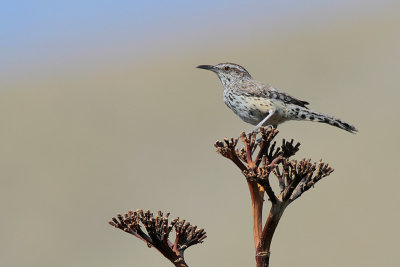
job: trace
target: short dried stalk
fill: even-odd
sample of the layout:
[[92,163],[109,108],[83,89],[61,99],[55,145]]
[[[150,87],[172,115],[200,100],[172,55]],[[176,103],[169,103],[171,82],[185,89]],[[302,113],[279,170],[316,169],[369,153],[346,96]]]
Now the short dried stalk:
[[[155,218],[150,211],[136,210],[138,211],[130,211],[123,215],[119,214],[110,221],[109,224],[135,236],[146,243],[149,248],[154,247],[177,267],[186,267],[188,266],[184,259],[184,251],[191,246],[202,242],[206,237],[206,232],[202,229],[197,229],[197,226],[192,225],[184,220],[174,219],[169,224],[169,212],[164,217],[162,212],[160,210]],[[169,241],[169,235],[174,228],[176,235],[174,242]],[[144,227],[147,234],[143,231],[142,226]]]

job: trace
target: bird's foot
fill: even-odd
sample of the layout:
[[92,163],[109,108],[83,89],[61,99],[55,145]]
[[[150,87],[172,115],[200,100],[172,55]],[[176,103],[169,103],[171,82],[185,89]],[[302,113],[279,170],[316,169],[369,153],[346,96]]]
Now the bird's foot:
[[[277,128],[276,125],[267,125],[263,127],[266,129],[270,127],[271,129],[275,129]],[[261,125],[260,127],[256,127],[253,131],[252,133],[256,133],[260,132],[260,129]],[[259,138],[255,141],[255,143],[256,145],[261,143],[262,141],[262,137],[261,137]]]
[[[258,125],[253,129],[252,134],[255,133],[261,132],[260,131],[260,127],[261,129],[262,125],[258,126]],[[271,129],[275,129],[278,128],[274,125],[270,124],[263,126],[266,130],[268,127],[271,127]]]
[[255,127],[252,131],[251,134],[256,134],[260,132],[260,126]]

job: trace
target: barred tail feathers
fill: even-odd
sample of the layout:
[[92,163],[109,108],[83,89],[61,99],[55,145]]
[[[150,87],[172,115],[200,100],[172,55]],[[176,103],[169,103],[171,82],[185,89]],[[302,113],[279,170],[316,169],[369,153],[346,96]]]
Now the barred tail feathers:
[[341,120],[328,115],[310,110],[306,108],[300,108],[297,113],[294,119],[297,120],[306,120],[319,122],[328,124],[342,129],[347,131],[351,133],[355,133],[359,131],[353,126]]

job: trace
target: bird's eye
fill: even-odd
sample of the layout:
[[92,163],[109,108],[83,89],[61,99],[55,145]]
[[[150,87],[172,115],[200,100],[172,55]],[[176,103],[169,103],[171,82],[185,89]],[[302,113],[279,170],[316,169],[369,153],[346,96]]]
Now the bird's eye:
[[225,71],[229,71],[230,69],[230,67],[229,66],[225,66],[224,69]]

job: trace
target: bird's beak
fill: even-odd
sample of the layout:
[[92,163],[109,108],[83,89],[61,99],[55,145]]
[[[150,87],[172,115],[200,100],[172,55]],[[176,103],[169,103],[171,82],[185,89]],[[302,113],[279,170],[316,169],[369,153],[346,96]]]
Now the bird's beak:
[[197,68],[209,70],[214,71],[216,71],[216,67],[212,65],[201,65],[197,66]]

